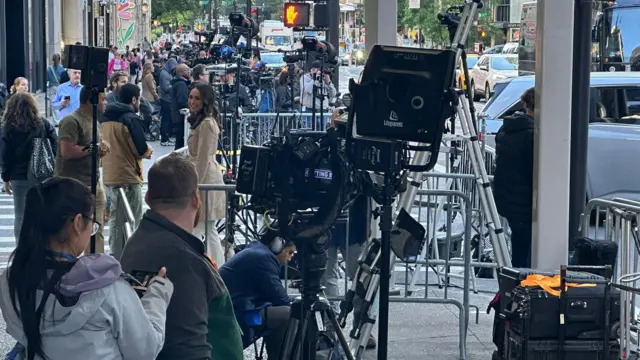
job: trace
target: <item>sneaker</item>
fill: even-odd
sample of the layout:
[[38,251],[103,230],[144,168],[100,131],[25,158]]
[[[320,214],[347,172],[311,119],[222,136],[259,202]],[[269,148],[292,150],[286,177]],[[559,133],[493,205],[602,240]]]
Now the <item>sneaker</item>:
[[371,334],[367,342],[366,349],[375,349],[377,346],[377,342],[373,335]]

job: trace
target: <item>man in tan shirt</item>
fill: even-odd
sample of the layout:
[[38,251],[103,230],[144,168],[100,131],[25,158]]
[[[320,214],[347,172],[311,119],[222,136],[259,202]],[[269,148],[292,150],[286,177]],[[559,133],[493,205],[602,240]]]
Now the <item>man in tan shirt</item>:
[[[78,180],[91,188],[92,160],[92,151],[91,147],[92,141],[93,121],[92,112],[93,108],[91,102],[92,91],[90,87],[83,87],[80,93],[80,107],[63,118],[59,125],[59,143],[54,172],[56,176],[70,177]],[[103,232],[105,217],[106,199],[102,184],[100,180],[99,163],[96,170],[98,178],[95,209],[96,215],[95,221],[101,224],[100,229],[96,236],[95,253],[104,253],[104,237]],[[109,152],[109,145],[101,139],[101,134],[98,128],[98,140],[101,158]],[[101,94],[98,108],[100,113],[104,112],[106,104],[106,98]],[[84,251],[89,254],[90,247]]]

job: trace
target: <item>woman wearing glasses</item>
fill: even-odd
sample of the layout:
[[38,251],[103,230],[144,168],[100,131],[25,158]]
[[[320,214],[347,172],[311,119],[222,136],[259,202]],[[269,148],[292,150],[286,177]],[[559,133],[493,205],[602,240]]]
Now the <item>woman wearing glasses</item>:
[[102,254],[80,256],[101,225],[93,218],[95,200],[89,189],[76,179],[54,177],[30,188],[27,193],[23,225],[17,247],[11,257],[8,270],[0,275],[0,308],[6,323],[7,332],[18,342],[11,355],[18,359],[79,359],[155,359],[163,347],[166,312],[173,290],[173,284],[165,277],[166,269],[162,268],[152,280],[141,299],[124,278],[120,265],[113,257]]

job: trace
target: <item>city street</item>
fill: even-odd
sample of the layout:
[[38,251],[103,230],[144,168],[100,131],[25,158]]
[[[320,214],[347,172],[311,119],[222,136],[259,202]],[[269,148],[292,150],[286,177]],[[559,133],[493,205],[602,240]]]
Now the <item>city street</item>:
[[[427,354],[439,359],[456,359],[457,343],[457,309],[451,305],[391,304],[391,314],[389,353],[396,354],[392,359],[424,359]],[[13,230],[14,213],[12,197],[3,192],[0,196],[0,271],[6,268],[8,259],[15,246]],[[471,324],[467,341],[470,359],[488,359],[493,348],[490,338],[492,317],[480,312],[480,324]],[[483,310],[495,291],[495,281],[490,279],[478,279],[479,288],[484,292],[472,296],[472,303]],[[337,90],[343,94],[348,92],[348,80],[359,76],[363,66],[341,66],[340,71],[340,84]],[[156,159],[171,152],[174,147],[164,147],[157,141],[149,144],[154,148],[153,159],[143,161],[145,175]],[[0,334],[0,354],[6,353],[14,344],[13,339],[3,330]],[[429,287],[429,297],[442,296],[442,290]],[[404,279],[404,268],[398,265],[395,270],[397,279]],[[451,289],[450,296],[461,299],[463,293],[459,290]],[[246,349],[245,359],[253,359],[253,349]],[[440,156],[439,167],[444,168],[446,156]],[[375,359],[375,352],[371,350],[365,359]],[[6,329],[4,321],[0,315],[0,329]],[[108,224],[105,228],[105,239],[108,239],[109,229]],[[44,98],[38,97],[42,110],[44,107]],[[481,109],[484,103],[476,103],[477,109]],[[105,245],[108,252],[108,241]],[[416,317],[415,314],[424,314]]]

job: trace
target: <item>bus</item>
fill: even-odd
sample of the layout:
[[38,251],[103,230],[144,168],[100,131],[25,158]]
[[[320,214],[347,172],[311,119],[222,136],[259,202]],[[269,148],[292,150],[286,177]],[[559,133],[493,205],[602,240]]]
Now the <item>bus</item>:
[[[640,71],[640,0],[610,0],[606,2],[595,2],[592,32],[592,71]],[[535,70],[535,52],[537,5],[537,1],[523,2],[520,27],[520,45],[518,51],[520,75],[532,74]]]
[[595,18],[595,23],[592,30],[593,51],[592,51],[594,71],[640,71],[640,0],[617,0],[603,3]]

